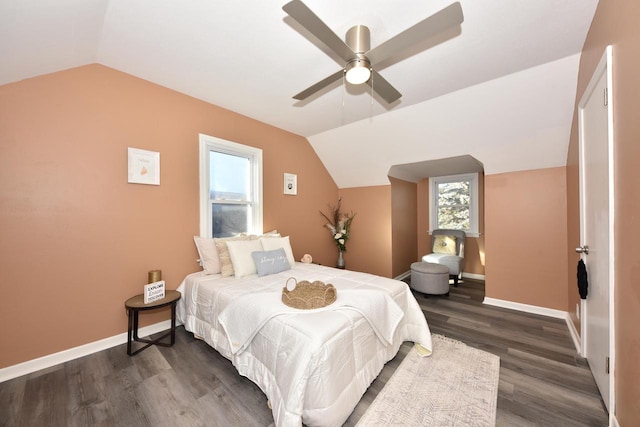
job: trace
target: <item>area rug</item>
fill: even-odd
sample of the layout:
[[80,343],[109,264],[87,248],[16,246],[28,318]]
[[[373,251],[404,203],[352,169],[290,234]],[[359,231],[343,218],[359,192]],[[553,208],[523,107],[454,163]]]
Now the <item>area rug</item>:
[[358,422],[358,427],[379,426],[472,426],[476,427],[495,426],[500,360],[498,356],[470,347],[463,343],[440,335],[432,335],[433,353],[430,357],[420,357],[413,347],[390,379]]

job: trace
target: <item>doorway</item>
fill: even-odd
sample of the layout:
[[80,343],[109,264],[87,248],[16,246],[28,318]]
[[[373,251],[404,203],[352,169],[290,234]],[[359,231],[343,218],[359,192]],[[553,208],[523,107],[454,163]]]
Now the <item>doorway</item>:
[[581,311],[581,329],[582,355],[586,357],[607,409],[613,414],[614,372],[613,296],[614,286],[614,236],[613,221],[614,217],[612,95],[612,76],[611,72],[612,48],[608,45],[578,106],[579,132],[580,200],[580,247],[576,249],[585,263],[589,282],[588,294],[586,300],[582,300]]

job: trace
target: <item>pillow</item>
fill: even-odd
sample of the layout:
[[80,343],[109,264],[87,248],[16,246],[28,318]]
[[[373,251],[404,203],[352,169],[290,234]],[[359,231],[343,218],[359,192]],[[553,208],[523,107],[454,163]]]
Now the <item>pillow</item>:
[[239,234],[239,236],[247,236],[255,238],[266,237],[282,237],[276,229],[273,230],[269,231],[262,234],[258,234],[258,235],[245,232]]
[[456,248],[456,236],[439,235],[434,237],[433,248],[433,252],[435,253],[453,255],[457,255]]
[[256,251],[251,253],[252,258],[257,270],[258,276],[264,276],[292,269],[290,265],[285,252],[284,248],[278,248],[278,249],[266,251]]
[[272,250],[280,248],[283,248],[287,257],[287,259],[291,267],[295,266],[295,261],[292,250],[290,244],[290,240],[289,236],[284,237],[277,237],[259,238],[262,243],[264,250]]
[[237,240],[226,242],[234,272],[236,277],[241,277],[257,273],[256,266],[252,257],[252,252],[264,250],[260,241],[261,240]]
[[210,238],[203,238],[198,236],[194,236],[194,240],[200,259],[201,264],[206,275],[207,274],[216,274],[221,272],[219,258],[214,239]]
[[244,240],[254,240],[257,238],[254,236],[236,236],[238,237],[218,238],[214,238],[214,240],[219,259],[220,267],[220,272],[223,277],[226,277],[234,275],[234,271],[229,252],[227,245],[227,242],[231,241]]

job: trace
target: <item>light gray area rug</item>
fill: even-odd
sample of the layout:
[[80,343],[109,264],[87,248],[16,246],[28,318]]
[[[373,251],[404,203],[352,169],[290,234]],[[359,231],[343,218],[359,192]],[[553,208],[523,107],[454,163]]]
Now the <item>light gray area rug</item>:
[[468,427],[495,426],[500,360],[498,356],[470,347],[463,343],[440,335],[432,335],[433,353],[430,357],[420,357],[414,347],[408,354],[390,379],[358,422],[358,427],[379,426],[463,426]]

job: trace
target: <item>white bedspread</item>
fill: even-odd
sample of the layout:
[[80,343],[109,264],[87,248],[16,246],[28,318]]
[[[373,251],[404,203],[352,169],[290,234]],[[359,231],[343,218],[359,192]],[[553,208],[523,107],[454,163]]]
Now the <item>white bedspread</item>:
[[337,295],[336,301],[327,307],[311,310],[303,310],[292,308],[281,302],[282,292],[266,292],[244,295],[227,306],[219,316],[219,321],[225,330],[233,355],[243,351],[262,327],[273,317],[288,314],[312,314],[324,311],[346,310],[354,310],[360,313],[369,323],[378,338],[382,341],[385,346],[392,344],[395,330],[405,314],[387,293],[360,289],[342,289]]
[[[212,276],[196,273],[187,276],[178,289],[184,295],[178,304],[177,314],[186,329],[200,336],[234,364],[240,374],[249,378],[261,388],[271,403],[276,426],[300,426],[303,422],[308,426],[341,426],[385,363],[394,357],[403,341],[414,341],[431,351],[431,337],[424,315],[405,283],[373,275],[308,264],[298,264],[292,270],[268,276],[259,277],[255,275],[240,278]],[[248,306],[270,307],[260,297],[278,298],[289,277],[311,281],[318,280],[333,284],[344,303],[340,308],[283,312],[281,301],[277,309],[247,310]],[[223,324],[239,333],[231,345]],[[250,315],[254,320],[247,322],[237,320]],[[361,298],[370,294],[379,296]]]

